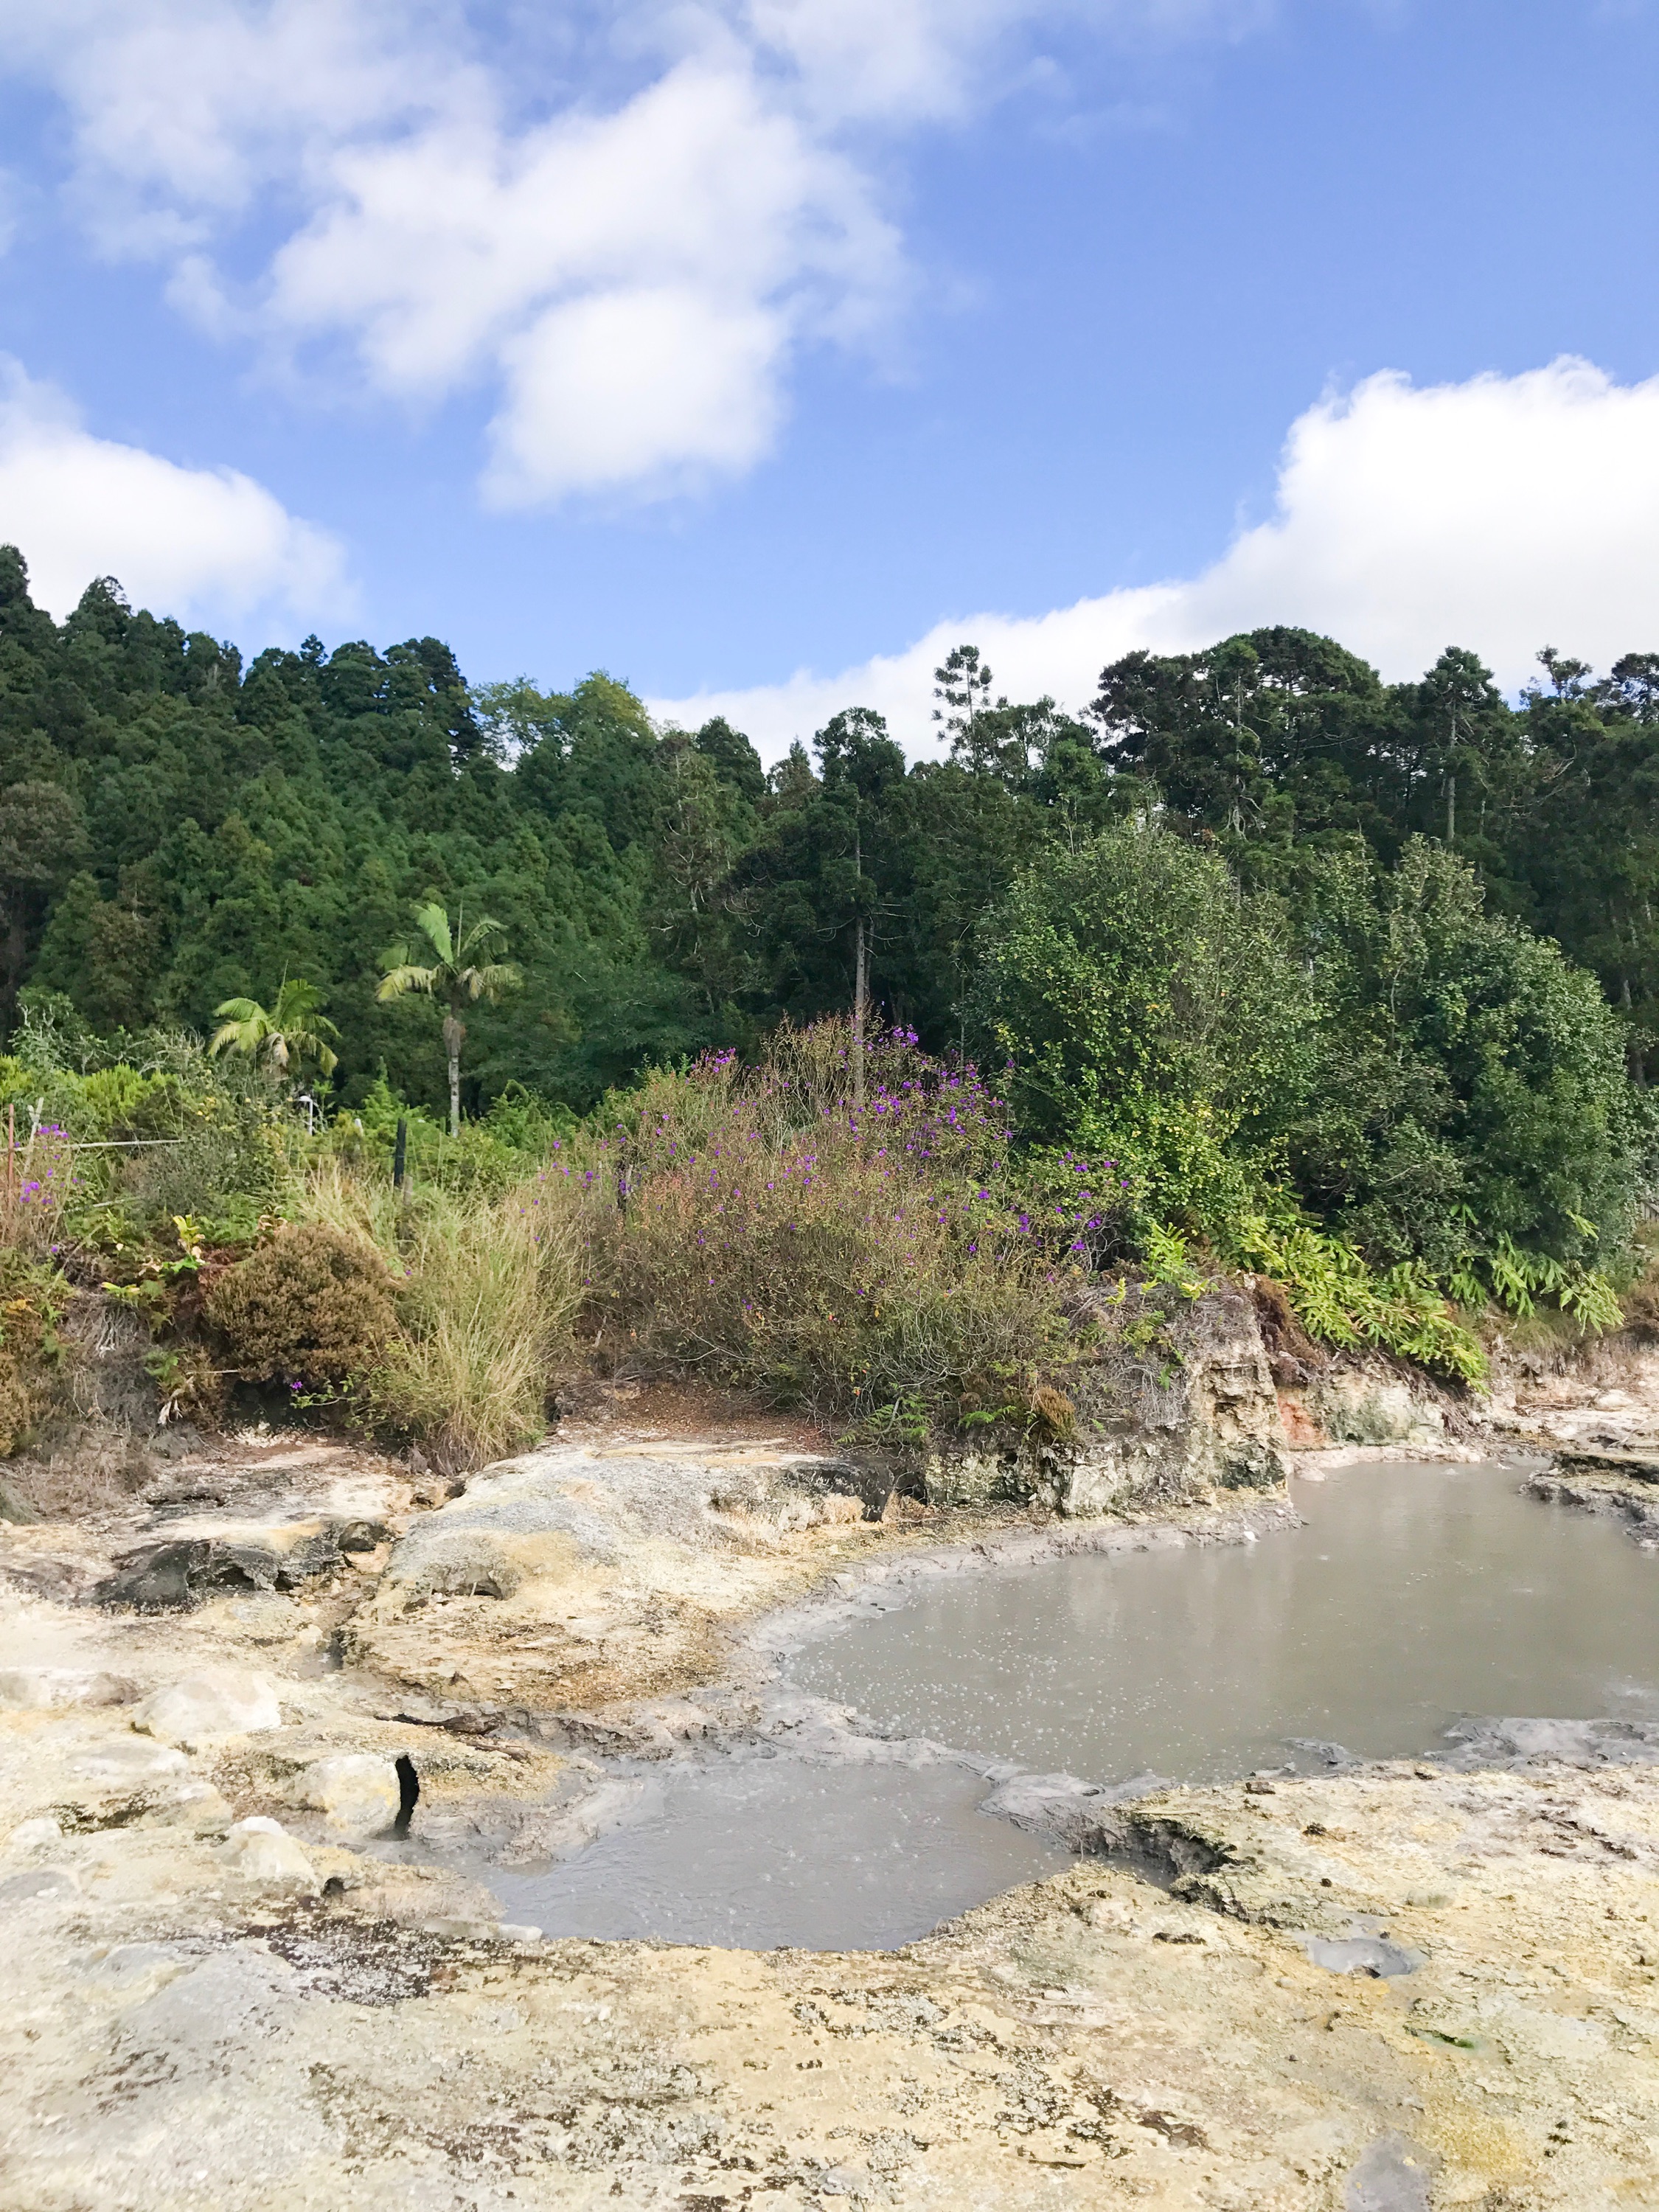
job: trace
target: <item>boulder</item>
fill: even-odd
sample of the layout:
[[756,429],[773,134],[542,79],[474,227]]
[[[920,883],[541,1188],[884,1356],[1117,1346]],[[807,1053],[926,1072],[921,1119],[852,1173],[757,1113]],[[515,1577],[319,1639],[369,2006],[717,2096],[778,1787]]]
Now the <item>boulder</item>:
[[240,1668],[204,1668],[155,1691],[137,1708],[132,1725],[162,1742],[190,1748],[206,1739],[260,1733],[282,1725],[277,1693],[267,1679]]
[[70,1706],[98,1706],[128,1704],[137,1699],[137,1686],[126,1678],[106,1673],[46,1667],[0,1669],[0,1707],[28,1710],[52,1709]]
[[119,1554],[110,1575],[94,1586],[90,1595],[100,1606],[149,1612],[191,1609],[209,1595],[224,1592],[290,1591],[317,1577],[337,1572],[354,1555],[374,1553],[390,1536],[386,1525],[375,1520],[316,1517],[288,1522],[230,1524],[205,1534],[153,1539]]
[[316,1894],[321,1885],[303,1850],[275,1819],[264,1816],[253,1816],[235,1823],[230,1829],[222,1854],[238,1880],[265,1888],[280,1888]]
[[371,1753],[343,1753],[320,1758],[306,1766],[288,1785],[288,1801],[297,1808],[323,1813],[331,1827],[357,1836],[372,1833],[392,1822],[400,1809],[400,1787],[395,1764],[389,1759]]

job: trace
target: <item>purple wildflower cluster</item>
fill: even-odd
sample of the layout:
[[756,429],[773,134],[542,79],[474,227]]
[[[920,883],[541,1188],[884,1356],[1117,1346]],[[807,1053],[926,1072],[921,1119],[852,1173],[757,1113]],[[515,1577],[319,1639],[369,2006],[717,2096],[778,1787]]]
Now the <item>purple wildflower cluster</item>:
[[846,1032],[815,1054],[781,1052],[752,1070],[741,1068],[731,1051],[706,1055],[683,1078],[658,1085],[639,1121],[611,1131],[572,1179],[617,1202],[602,1232],[625,1279],[698,1268],[701,1289],[713,1291],[726,1279],[747,1326],[763,1327],[768,1310],[800,1303],[807,1274],[839,1310],[875,1307],[903,1279],[933,1275],[950,1297],[970,1262],[1049,1271],[1088,1263],[1110,1239],[1109,1162],[1099,1172],[1079,1155],[1066,1154],[1065,1188],[1049,1174],[1024,1198],[1024,1174],[1010,1170],[1008,1108],[974,1065],[951,1066],[921,1051],[915,1030],[898,1025],[868,1040],[860,1104]]
[[16,1144],[7,1182],[17,1206],[28,1208],[35,1218],[57,1215],[68,1196],[73,1182],[71,1143],[66,1130],[54,1121],[39,1123],[30,1136]]

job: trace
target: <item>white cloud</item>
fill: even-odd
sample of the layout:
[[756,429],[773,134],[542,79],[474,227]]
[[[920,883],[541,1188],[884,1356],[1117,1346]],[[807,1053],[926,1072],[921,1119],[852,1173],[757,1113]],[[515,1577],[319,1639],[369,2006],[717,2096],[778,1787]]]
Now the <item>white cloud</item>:
[[1390,371],[1311,406],[1292,426],[1282,457],[1273,516],[1242,533],[1218,562],[1193,579],[1111,592],[1033,618],[986,613],[945,619],[910,647],[825,678],[805,671],[785,683],[652,702],[655,714],[691,727],[716,712],[749,732],[769,759],[850,703],[877,708],[914,754],[932,752],[932,672],[953,643],[975,641],[991,663],[999,690],[1019,700],[1050,694],[1075,711],[1089,702],[1103,665],[1137,647],[1170,653],[1199,649],[1238,630],[1280,623],[1331,635],[1396,681],[1418,677],[1449,644],[1474,648],[1511,692],[1535,672],[1535,652],[1550,642],[1601,667],[1624,651],[1659,649],[1659,378],[1623,386],[1585,361],[1565,358],[1536,371],[1419,389]]
[[485,488],[494,505],[520,506],[546,488],[598,491],[626,478],[682,480],[693,467],[738,470],[755,461],[769,444],[777,410],[775,370],[788,338],[786,319],[760,307],[722,313],[690,286],[659,286],[581,299],[554,309],[506,350],[510,398],[495,427],[495,453]]
[[301,613],[339,605],[344,562],[338,544],[325,532],[290,515],[268,489],[237,471],[187,468],[134,447],[94,437],[82,427],[70,404],[53,387],[29,379],[15,362],[0,356],[0,541],[19,544],[29,565],[33,598],[60,618],[74,607],[88,583],[100,574],[116,575],[133,601],[182,617],[232,617],[271,604]]
[[805,345],[867,341],[902,293],[903,255],[881,198],[879,143],[923,124],[962,120],[1019,80],[1014,40],[1144,28],[1225,30],[1253,24],[1273,0],[568,0],[557,10],[506,17],[472,0],[0,0],[0,70],[46,80],[73,125],[72,197],[104,251],[162,259],[171,301],[214,336],[249,337],[278,366],[297,354],[336,373],[345,361],[371,392],[428,404],[479,384],[499,393],[485,489],[498,505],[621,489],[653,493],[754,465],[785,419],[789,366]]

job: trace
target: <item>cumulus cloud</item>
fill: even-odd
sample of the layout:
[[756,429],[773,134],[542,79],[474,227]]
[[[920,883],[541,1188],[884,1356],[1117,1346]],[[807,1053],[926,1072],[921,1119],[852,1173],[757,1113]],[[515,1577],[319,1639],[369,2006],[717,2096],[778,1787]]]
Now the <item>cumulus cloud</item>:
[[1281,459],[1274,512],[1195,578],[1109,592],[1033,618],[988,611],[946,618],[907,648],[827,677],[803,671],[784,683],[653,702],[659,716],[690,726],[723,713],[773,757],[850,703],[877,708],[915,754],[931,752],[932,671],[955,642],[976,641],[992,665],[999,690],[1018,700],[1051,694],[1075,711],[1089,702],[1104,664],[1137,647],[1169,653],[1198,649],[1239,630],[1279,623],[1327,633],[1372,661],[1390,681],[1417,677],[1450,644],[1474,649],[1512,692],[1534,672],[1537,649],[1551,643],[1601,666],[1625,651],[1659,649],[1659,378],[1622,386],[1588,362],[1565,357],[1535,371],[1419,389],[1393,371],[1321,399],[1292,424]]
[[61,619],[95,575],[116,575],[132,599],[182,617],[234,617],[258,606],[277,605],[301,614],[337,605],[344,586],[342,549],[330,535],[290,515],[269,490],[238,471],[184,467],[144,450],[90,435],[60,392],[28,378],[18,363],[0,356],[0,541],[18,544],[29,564],[33,598]]
[[903,292],[904,256],[882,197],[883,149],[896,133],[968,117],[1017,78],[1012,42],[1159,26],[1176,32],[1248,27],[1273,0],[627,0],[506,16],[466,0],[0,0],[0,70],[46,80],[68,111],[75,155],[70,192],[103,249],[169,264],[168,297],[214,335],[248,337],[279,362],[300,356],[325,372],[349,360],[371,392],[429,404],[469,386],[496,392],[485,486],[495,504],[532,504],[574,494],[660,491],[750,467],[769,450],[786,413],[789,367],[805,346],[867,342]]

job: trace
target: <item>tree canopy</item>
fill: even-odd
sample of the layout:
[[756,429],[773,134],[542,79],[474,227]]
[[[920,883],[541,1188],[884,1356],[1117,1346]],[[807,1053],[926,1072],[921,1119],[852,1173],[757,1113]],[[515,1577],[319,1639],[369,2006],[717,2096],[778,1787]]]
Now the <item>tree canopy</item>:
[[[779,1024],[850,1009],[861,956],[872,1011],[940,1054],[1009,1056],[1025,1135],[1129,1154],[1166,1210],[1243,1170],[1271,1175],[1376,1261],[1454,1262],[1468,1224],[1571,1261],[1626,1217],[1650,1144],[1643,1093],[1659,1011],[1659,655],[1632,652],[1602,677],[1547,648],[1537,683],[1512,704],[1469,651],[1449,647],[1419,681],[1391,685],[1337,642],[1291,628],[1265,628],[1190,655],[1129,654],[1105,669],[1086,714],[1004,698],[971,644],[944,661],[934,729],[949,757],[913,762],[879,716],[854,702],[768,771],[747,738],[718,717],[695,732],[657,727],[626,684],[600,671],[556,693],[524,679],[469,688],[448,647],[433,637],[255,654],[130,606],[112,579],[96,580],[62,624],[33,605],[21,556],[0,548],[0,1026],[45,1000],[106,1036],[262,1015],[300,977],[326,1012],[335,1099],[349,1107],[397,1095],[477,1115],[517,1087],[580,1113],[648,1067],[713,1048],[750,1051]],[[386,948],[409,942],[415,915],[491,919],[488,945],[405,953],[459,1024],[447,970],[514,971],[465,996],[465,1053],[415,989],[383,988]]]

